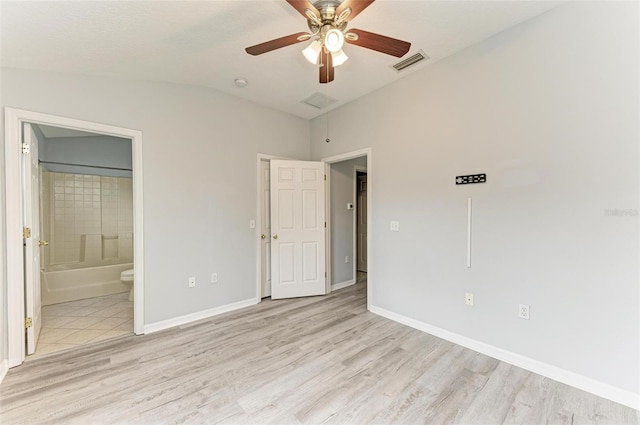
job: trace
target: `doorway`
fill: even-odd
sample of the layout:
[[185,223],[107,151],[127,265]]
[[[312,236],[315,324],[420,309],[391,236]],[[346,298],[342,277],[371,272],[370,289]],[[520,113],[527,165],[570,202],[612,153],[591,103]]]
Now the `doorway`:
[[142,135],[140,131],[121,128],[90,122],[10,108],[5,108],[5,158],[6,182],[7,258],[7,275],[8,337],[9,345],[8,349],[9,367],[17,366],[23,362],[27,353],[25,326],[27,296],[32,296],[33,292],[25,287],[25,267],[32,259],[25,257],[24,246],[27,239],[23,239],[24,206],[23,199],[32,197],[34,191],[26,192],[22,189],[22,174],[25,168],[22,163],[24,130],[29,124],[42,125],[77,131],[102,134],[131,140],[132,172],[132,199],[133,232],[136,236],[132,247],[134,275],[133,330],[137,334],[144,334],[144,288],[143,251],[142,176]]
[[366,278],[368,261],[367,252],[367,241],[368,237],[367,230],[367,171],[361,167],[356,166],[354,170],[355,196],[356,200],[355,205],[355,236],[354,241],[356,256],[355,264],[356,268],[356,282]]
[[23,155],[23,160],[31,162],[33,187],[28,190],[35,202],[24,210],[31,210],[31,222],[24,225],[33,229],[31,239],[25,239],[25,245],[33,247],[32,252],[25,253],[25,264],[33,264],[25,269],[26,317],[33,317],[33,329],[27,329],[27,355],[38,356],[133,333],[133,278],[128,278],[133,268],[133,232],[131,140],[105,135],[36,124],[24,124],[24,136],[29,138],[30,153]]
[[[268,293],[263,291],[271,272],[270,263],[266,261],[268,255],[265,246],[269,239],[268,228],[265,224],[270,219],[266,200],[270,197],[265,195],[266,191],[269,186],[267,180],[268,173],[265,171],[271,159],[282,159],[272,156],[259,154],[257,160],[257,240],[256,251],[257,257],[256,302],[260,302]],[[372,172],[372,148],[367,148],[322,159],[326,166],[327,181],[326,202],[326,211],[325,215],[327,223],[326,244],[327,294],[332,291],[332,264],[337,262],[333,259],[334,253],[331,247],[331,216],[333,208],[339,208],[331,204],[330,177],[330,171],[332,164],[338,163],[362,157],[364,166],[361,167],[361,171],[367,170],[368,177],[371,178]],[[364,242],[367,255],[367,270],[368,274],[367,289],[367,308],[369,308],[371,288],[371,261],[370,236]],[[371,236],[371,185],[370,180],[367,184],[368,190],[366,200],[365,217],[366,235]],[[356,261],[357,255],[356,244],[353,242],[352,249],[349,253],[349,261],[352,265],[353,274],[351,284],[356,282]],[[355,220],[355,211],[351,211],[352,223],[354,223],[351,241],[356,241]],[[355,182],[347,189],[352,196],[350,201],[355,204]]]

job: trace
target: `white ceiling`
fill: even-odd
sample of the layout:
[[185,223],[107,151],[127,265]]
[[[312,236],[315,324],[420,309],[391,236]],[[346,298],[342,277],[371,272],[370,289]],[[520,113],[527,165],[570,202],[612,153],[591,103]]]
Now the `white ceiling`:
[[[350,59],[336,70],[334,83],[319,85],[317,69],[306,61],[300,52],[309,42],[302,43],[254,57],[245,53],[244,48],[264,41],[307,30],[306,20],[284,0],[150,1],[1,1],[0,64],[7,67],[185,84],[208,87],[305,118],[312,118],[422,69],[439,60],[558,5],[559,1],[479,1],[378,0],[354,19],[349,26],[412,42],[408,56],[422,50],[431,58],[398,74],[391,66],[400,59],[348,44],[344,49]],[[324,110],[320,110],[300,102],[316,92],[320,92],[339,101]],[[248,80],[249,84],[245,89],[236,87],[233,80],[238,77]]]

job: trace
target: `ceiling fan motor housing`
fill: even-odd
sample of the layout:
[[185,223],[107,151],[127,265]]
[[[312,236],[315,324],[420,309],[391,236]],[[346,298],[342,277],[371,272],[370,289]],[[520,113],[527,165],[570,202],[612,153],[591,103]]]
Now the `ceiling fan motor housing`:
[[307,19],[308,26],[311,32],[315,34],[321,32],[323,33],[331,29],[336,28],[342,31],[346,28],[347,24],[346,20],[339,21],[336,15],[336,10],[340,5],[342,1],[334,0],[319,0],[312,5],[319,11],[320,15],[319,21],[312,19]]

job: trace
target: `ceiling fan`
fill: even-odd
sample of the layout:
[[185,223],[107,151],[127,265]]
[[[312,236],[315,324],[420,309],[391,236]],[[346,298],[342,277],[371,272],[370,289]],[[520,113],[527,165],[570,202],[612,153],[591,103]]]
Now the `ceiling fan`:
[[412,43],[358,29],[346,29],[347,23],[375,1],[373,0],[319,0],[312,4],[307,0],[285,0],[306,18],[311,33],[300,32],[255,45],[245,49],[247,53],[255,56],[304,41],[313,40],[308,47],[303,50],[304,55],[312,64],[319,65],[320,75],[319,79],[320,83],[328,83],[334,80],[334,67],[343,64],[348,58],[341,47],[346,43],[366,48],[397,57],[403,57],[409,50]]

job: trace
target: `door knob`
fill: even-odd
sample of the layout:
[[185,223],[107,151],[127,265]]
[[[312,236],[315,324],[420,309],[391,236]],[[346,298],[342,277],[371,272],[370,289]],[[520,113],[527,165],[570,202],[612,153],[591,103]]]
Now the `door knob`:
[[273,239],[278,239],[278,235],[276,233],[274,236],[273,234]]
[[49,242],[47,241],[39,241],[38,245],[39,247],[42,246],[48,246],[49,244]]
[[261,234],[261,239],[265,239],[266,238],[265,234]]

